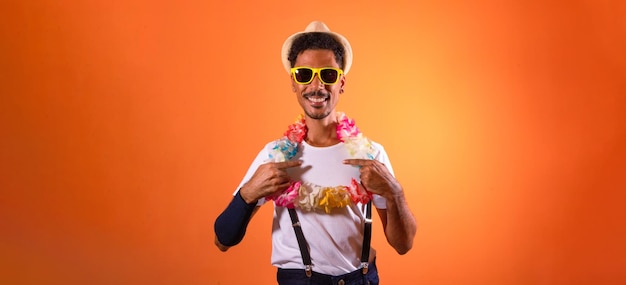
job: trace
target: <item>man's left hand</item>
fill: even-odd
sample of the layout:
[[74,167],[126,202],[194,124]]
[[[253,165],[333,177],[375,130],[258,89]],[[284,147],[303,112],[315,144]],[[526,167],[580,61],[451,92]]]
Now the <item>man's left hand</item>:
[[376,160],[368,159],[347,159],[342,162],[346,164],[360,167],[360,174],[361,184],[369,191],[387,198],[391,198],[390,196],[402,191],[400,185],[384,164]]

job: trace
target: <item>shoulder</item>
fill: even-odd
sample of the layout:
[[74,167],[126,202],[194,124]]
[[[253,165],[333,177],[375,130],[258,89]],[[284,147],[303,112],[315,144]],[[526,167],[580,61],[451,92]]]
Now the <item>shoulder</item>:
[[373,159],[377,160],[385,165],[393,176],[395,174],[394,173],[392,165],[389,157],[382,144],[370,140],[371,146],[372,144],[372,149],[374,149],[374,154]]
[[384,146],[381,144],[375,141],[370,139],[370,144],[371,142],[372,146],[374,149],[384,151]]
[[378,143],[375,141],[370,140],[371,145],[373,150],[374,150],[374,159],[379,160],[383,160],[388,161],[388,157],[384,147],[382,144]]

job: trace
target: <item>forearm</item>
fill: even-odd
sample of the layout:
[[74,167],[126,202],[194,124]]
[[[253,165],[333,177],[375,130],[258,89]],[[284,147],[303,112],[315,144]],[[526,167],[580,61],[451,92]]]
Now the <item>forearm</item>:
[[401,189],[389,197],[387,197],[387,209],[385,234],[390,245],[400,254],[405,254],[412,248],[417,229],[417,224],[415,219],[409,208],[404,195],[404,193]]
[[238,244],[243,239],[249,222],[257,208],[255,203],[247,203],[238,192],[233,198],[226,209],[219,215],[214,224],[215,237],[215,244],[220,250],[225,251],[230,247]]

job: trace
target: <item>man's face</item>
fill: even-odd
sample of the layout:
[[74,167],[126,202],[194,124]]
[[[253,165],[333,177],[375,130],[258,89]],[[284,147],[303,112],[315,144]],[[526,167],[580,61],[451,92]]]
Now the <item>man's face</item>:
[[[320,81],[318,73],[314,75],[313,81],[308,84],[298,84],[291,76],[292,85],[293,89],[296,94],[299,103],[303,109],[304,113],[309,117],[315,119],[322,119],[335,112],[335,108],[338,102],[339,94],[341,93],[345,83],[345,77],[342,75],[337,83],[330,85],[326,85]],[[315,68],[330,67],[339,68],[332,51],[320,49],[314,50],[309,49],[302,52],[298,55],[294,67],[310,67]]]

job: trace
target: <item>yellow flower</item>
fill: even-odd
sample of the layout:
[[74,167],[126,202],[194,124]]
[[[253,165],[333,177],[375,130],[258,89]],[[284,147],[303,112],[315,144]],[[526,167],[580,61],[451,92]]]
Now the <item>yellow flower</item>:
[[345,190],[343,186],[339,186],[337,187],[329,187],[323,188],[320,192],[319,207],[323,209],[326,213],[330,213],[333,208],[339,208],[344,207],[350,204],[351,200],[350,201],[349,193]]

